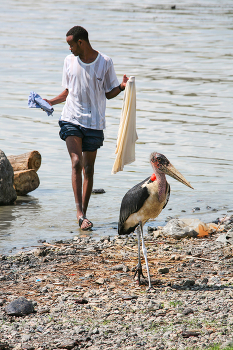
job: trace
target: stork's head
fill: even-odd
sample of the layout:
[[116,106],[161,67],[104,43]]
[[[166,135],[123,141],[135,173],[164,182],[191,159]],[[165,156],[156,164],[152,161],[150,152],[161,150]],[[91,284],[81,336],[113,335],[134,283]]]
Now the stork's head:
[[193,188],[191,185],[184,177],[170,162],[164,155],[156,152],[153,152],[150,157],[150,161],[153,169],[154,169],[155,172],[160,171],[170,176],[184,184],[189,187],[193,189]]

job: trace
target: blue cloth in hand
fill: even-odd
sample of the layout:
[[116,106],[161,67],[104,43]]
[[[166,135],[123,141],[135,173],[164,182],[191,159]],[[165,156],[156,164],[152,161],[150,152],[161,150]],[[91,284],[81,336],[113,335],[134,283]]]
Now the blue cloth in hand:
[[54,108],[47,102],[41,98],[38,94],[32,91],[29,96],[28,100],[28,104],[29,108],[42,108],[47,114],[49,116],[54,112]]

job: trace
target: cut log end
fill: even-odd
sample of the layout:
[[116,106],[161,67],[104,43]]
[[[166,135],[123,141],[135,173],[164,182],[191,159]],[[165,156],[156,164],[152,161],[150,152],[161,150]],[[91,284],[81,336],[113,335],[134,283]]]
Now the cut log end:
[[28,164],[28,169],[34,169],[36,171],[40,168],[41,164],[41,156],[39,152],[38,151],[35,151],[31,152],[31,153],[29,157]]

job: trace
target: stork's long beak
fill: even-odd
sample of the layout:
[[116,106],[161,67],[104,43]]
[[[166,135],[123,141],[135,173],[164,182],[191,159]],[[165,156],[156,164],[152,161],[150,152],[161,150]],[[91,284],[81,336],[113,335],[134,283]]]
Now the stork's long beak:
[[182,183],[191,188],[194,189],[191,185],[177,169],[170,163],[170,164],[159,169],[161,170],[166,174],[181,182]]

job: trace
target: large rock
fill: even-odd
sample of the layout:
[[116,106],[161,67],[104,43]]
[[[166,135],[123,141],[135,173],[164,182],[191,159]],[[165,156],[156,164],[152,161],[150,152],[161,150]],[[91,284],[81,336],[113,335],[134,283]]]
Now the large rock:
[[188,219],[172,219],[163,227],[162,232],[163,236],[171,237],[176,239],[180,239],[186,237],[203,237],[208,236],[208,235],[217,231],[218,227],[216,224],[210,223],[207,224],[202,222],[198,219],[190,219],[186,218]]
[[6,306],[5,310],[7,314],[13,316],[13,315],[17,316],[21,316],[29,314],[34,312],[34,308],[32,302],[23,297],[19,297],[19,298],[13,301]]
[[12,167],[9,161],[3,151],[0,150],[0,205],[6,205],[11,204],[16,200],[17,196],[16,192],[13,186],[14,180],[14,172]]
[[193,229],[193,225],[189,225],[184,222],[183,220],[179,219],[172,219],[166,224],[167,225],[163,227],[162,232],[164,236],[171,237],[179,240],[180,239],[186,237],[197,237],[198,233]]

